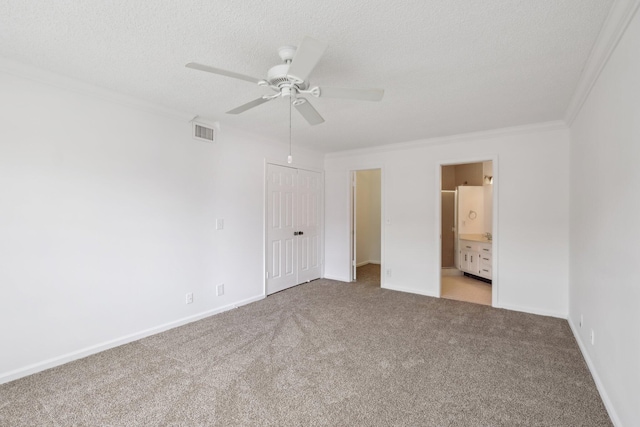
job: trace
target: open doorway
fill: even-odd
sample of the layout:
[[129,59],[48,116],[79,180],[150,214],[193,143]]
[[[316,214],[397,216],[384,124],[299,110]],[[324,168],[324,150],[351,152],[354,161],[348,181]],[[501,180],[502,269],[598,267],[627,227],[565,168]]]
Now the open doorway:
[[444,298],[488,305],[493,303],[493,200],[493,161],[445,165],[441,166],[440,224],[441,228],[441,267],[440,296]]
[[382,246],[381,223],[381,169],[352,170],[352,213],[351,217],[352,225],[351,247],[352,253],[351,261],[352,273],[352,281],[372,286],[380,287],[381,246]]

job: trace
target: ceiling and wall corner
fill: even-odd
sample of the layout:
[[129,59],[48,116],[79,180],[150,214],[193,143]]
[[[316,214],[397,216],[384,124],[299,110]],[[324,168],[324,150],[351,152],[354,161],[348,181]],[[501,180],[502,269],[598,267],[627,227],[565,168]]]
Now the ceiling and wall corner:
[[610,57],[634,16],[640,5],[640,1],[636,0],[616,0],[613,4],[596,40],[592,48],[584,69],[581,74],[578,84],[565,114],[564,120],[568,126],[571,126],[577,115],[582,107],[595,83]]
[[222,122],[275,139],[286,140],[286,102],[273,102],[237,116],[224,115],[226,111],[264,94],[265,90],[249,83],[186,69],[184,64],[195,61],[263,78],[268,68],[279,63],[277,47],[297,43],[307,34],[330,44],[312,77],[312,83],[344,87],[380,87],[386,90],[383,102],[363,102],[332,99],[311,100],[327,122],[311,128],[299,118],[293,122],[295,144],[325,152],[344,150],[562,120],[584,65],[613,1],[607,0],[580,0],[519,2],[496,0],[478,2],[439,0],[415,2],[356,0],[348,3],[332,0],[318,4],[308,1],[274,0],[250,6],[242,2],[198,0],[187,5],[168,1],[150,4],[137,2],[35,2],[5,1],[0,6],[0,56],[168,108]]
[[192,120],[195,115],[182,111],[121,93],[121,92],[110,90],[53,72],[22,63],[0,56],[0,71],[17,77],[60,88],[94,98],[98,98],[113,103],[164,116],[170,118],[186,122]]

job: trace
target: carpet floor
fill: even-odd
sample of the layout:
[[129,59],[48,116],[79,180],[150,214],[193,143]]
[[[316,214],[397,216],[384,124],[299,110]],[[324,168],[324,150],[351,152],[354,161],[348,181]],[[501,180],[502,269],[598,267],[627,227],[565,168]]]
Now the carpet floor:
[[610,420],[566,321],[472,304],[381,289],[374,273],[363,274],[358,283],[349,284],[322,279],[272,295],[266,299],[0,386],[0,426],[545,426],[611,426]]

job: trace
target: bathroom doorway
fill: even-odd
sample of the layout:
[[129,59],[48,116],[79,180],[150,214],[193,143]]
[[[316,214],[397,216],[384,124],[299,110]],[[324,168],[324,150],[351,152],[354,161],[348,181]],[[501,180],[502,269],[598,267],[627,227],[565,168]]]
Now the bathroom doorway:
[[444,298],[487,305],[493,304],[493,190],[494,181],[493,174],[493,160],[478,162],[440,165],[440,215],[441,255],[440,296]]

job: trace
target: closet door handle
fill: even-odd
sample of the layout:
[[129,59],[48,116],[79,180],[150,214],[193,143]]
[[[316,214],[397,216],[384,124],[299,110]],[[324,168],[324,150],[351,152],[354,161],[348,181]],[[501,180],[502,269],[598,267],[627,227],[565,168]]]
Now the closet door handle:
[[298,232],[299,235],[303,235],[304,233],[301,231]]
[[294,236],[296,236],[300,234],[298,233],[300,232],[296,231],[294,232]]

